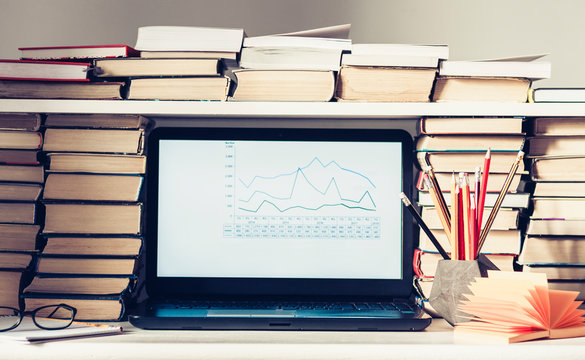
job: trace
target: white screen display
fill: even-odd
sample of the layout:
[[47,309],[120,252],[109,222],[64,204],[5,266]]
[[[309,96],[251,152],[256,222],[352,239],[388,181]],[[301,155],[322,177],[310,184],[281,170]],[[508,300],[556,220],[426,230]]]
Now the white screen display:
[[401,144],[386,142],[333,142],[177,140],[160,140],[159,173],[157,275],[163,277],[295,278],[348,279],[400,279],[402,275],[402,206],[399,195],[402,190]]

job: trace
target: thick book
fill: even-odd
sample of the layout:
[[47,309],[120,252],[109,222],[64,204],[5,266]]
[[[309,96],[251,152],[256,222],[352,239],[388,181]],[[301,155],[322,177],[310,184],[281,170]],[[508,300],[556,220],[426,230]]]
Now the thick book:
[[[83,174],[55,173],[49,173],[46,179],[43,194],[43,199],[65,200],[112,201],[132,202],[138,200],[144,177],[135,175]],[[2,186],[0,182],[0,199]]]
[[[518,227],[520,216],[520,209],[500,208],[495,218],[491,227],[492,230],[502,230],[517,229]],[[421,217],[430,229],[443,229],[441,221],[435,208],[433,207],[423,207],[421,210]],[[488,216],[484,216],[482,219],[482,229],[486,222],[488,217]],[[491,208],[485,208],[485,213],[489,214],[491,212]]]
[[585,117],[537,117],[532,120],[532,134],[536,136],[564,136],[585,135]]
[[420,133],[432,135],[442,134],[446,135],[461,134],[513,134],[520,135],[524,133],[522,127],[524,119],[521,117],[423,117],[420,121]]
[[585,156],[585,149],[582,145],[585,140],[585,136],[580,136],[540,136],[528,138],[530,152],[530,156],[559,156],[557,157],[566,156],[564,157],[570,156],[581,155]]
[[[528,208],[530,201],[530,193],[526,192],[517,192],[515,193],[507,193],[504,198],[501,205],[502,208]],[[419,197],[418,202],[420,206],[425,206],[430,207],[435,206],[430,195],[428,191],[419,191]],[[491,193],[486,193],[485,203],[485,207],[492,207],[495,203],[496,200],[499,195],[499,192],[493,192]],[[450,206],[451,196],[450,192],[444,192],[443,195],[448,206]]]
[[132,78],[129,83],[127,99],[132,100],[188,100],[211,101],[225,101],[229,92],[230,86],[230,78],[226,76],[199,76],[197,77],[158,77]]
[[374,43],[363,43],[361,44],[352,44],[351,55],[356,56],[369,56],[373,55],[379,57],[381,62],[386,61],[383,59],[397,59],[394,57],[401,57],[414,59],[415,58],[427,59],[430,58],[445,60],[449,58],[449,49],[448,45],[440,44],[430,45],[408,44]]
[[145,58],[171,58],[175,59],[180,58],[190,58],[219,59],[223,59],[236,60],[239,52],[231,51],[233,52],[221,51],[140,51],[140,57]]
[[122,256],[131,257],[138,256],[142,248],[142,240],[140,237],[122,236],[77,236],[73,235],[67,236],[49,235],[45,235],[42,248],[42,253],[46,255],[63,255],[96,256]]
[[48,160],[48,171],[59,172],[101,173],[132,174],[144,174],[146,169],[146,157],[142,155],[81,153],[48,153],[46,156]]
[[534,235],[561,236],[566,235],[577,236],[585,234],[585,217],[580,219],[553,219],[555,218],[541,219],[531,218],[526,233],[528,235]]
[[251,37],[245,37],[243,41],[243,47],[260,47],[279,48],[283,47],[294,48],[305,48],[328,49],[335,49],[339,50],[350,51],[352,42],[351,39],[346,38],[309,36],[295,35],[285,35],[279,34],[277,35],[267,35]]
[[570,219],[581,220],[585,218],[585,198],[557,197],[534,197],[532,200],[533,209],[532,218],[537,219]]
[[134,280],[132,276],[102,276],[94,275],[80,276],[74,275],[70,276],[42,275],[35,276],[30,284],[23,289],[23,293],[62,293],[75,294],[98,295],[108,295],[121,294],[129,290]]
[[136,58],[120,58],[116,59],[99,59],[94,61],[96,77],[142,77],[151,76],[207,76],[220,75],[220,63],[218,59],[208,59],[198,58],[160,59]]
[[47,114],[44,123],[45,127],[61,127],[84,128],[138,129],[144,128],[148,126],[149,122],[148,118],[141,115],[125,114],[63,114],[54,113],[50,114]]
[[206,51],[239,53],[241,48],[244,35],[244,30],[240,28],[197,27],[192,26],[144,26],[138,28],[137,40],[134,48],[140,51]]
[[[543,177],[542,174],[536,174],[532,171],[533,180],[538,181],[534,183],[533,196],[538,197],[585,197],[585,175],[579,167],[574,167],[564,167],[564,171],[570,175],[568,176],[558,173],[550,177]],[[541,181],[556,181],[554,182],[539,182]],[[567,169],[571,169],[571,171],[567,171]],[[570,180],[569,177],[573,177]]]
[[467,299],[458,306],[458,310],[466,314],[470,321],[456,324],[454,331],[455,342],[476,343],[511,343],[544,338],[564,338],[585,336],[585,310],[578,309],[582,302],[575,300],[580,293],[572,291],[555,290],[549,285],[545,274],[534,274],[518,272],[488,271],[488,278],[478,278],[470,284],[470,290],[473,295],[466,295]]
[[40,194],[43,189],[42,184],[19,183],[7,182],[0,182],[0,200],[19,201],[35,201],[39,199]]
[[39,150],[27,150],[5,149],[0,149],[0,164],[25,165],[39,165],[40,163],[38,158]]
[[239,66],[244,69],[283,70],[328,70],[335,71],[339,70],[342,53],[342,49],[326,48],[325,49],[313,48],[283,47],[244,47],[241,52]]
[[40,149],[43,143],[43,137],[41,133],[37,131],[22,131],[0,130],[0,148],[7,149]]
[[75,99],[98,100],[118,100],[122,99],[122,92],[123,82],[100,82],[96,81],[88,82],[64,81],[36,81],[14,80],[0,80],[0,98],[37,99]]
[[[514,229],[510,230],[490,230],[483,247],[482,247],[481,252],[485,254],[507,254],[516,255],[520,253],[521,237],[522,239],[520,230]],[[419,232],[419,247],[422,251],[429,252],[435,252],[436,248],[432,243],[424,231]],[[450,253],[451,249],[450,241],[442,229],[436,229],[431,231],[443,248]]]
[[56,151],[65,152],[84,152],[141,154],[143,150],[143,141],[144,131],[141,129],[82,129],[57,128],[48,128],[45,132],[45,140],[43,146],[43,151],[50,152]]
[[[431,166],[435,172],[453,172],[451,171],[473,173],[478,166],[483,167],[485,156],[485,152],[477,151],[431,151],[427,152],[423,151],[417,151],[416,156],[419,164],[422,169]],[[491,152],[490,172],[497,173],[507,173],[517,158],[517,151],[502,151],[496,152]],[[520,162],[518,170],[520,172],[525,171],[524,162]]]
[[489,135],[472,135],[468,136],[458,135],[423,135],[417,138],[416,145],[416,151],[470,151],[483,151],[485,157],[485,152],[490,148],[492,152],[501,151],[518,151],[522,149],[524,144],[524,136],[511,135],[507,136]]
[[343,65],[339,72],[336,91],[336,98],[346,101],[409,102],[429,102],[431,93],[435,79],[436,69],[432,68],[410,68],[396,67]]
[[523,247],[518,259],[518,264],[529,265],[549,265],[553,264],[560,265],[585,265],[585,238],[583,235],[569,236],[529,236],[524,239]]
[[[15,270],[24,270],[30,267],[32,261],[35,254],[34,252],[7,251],[6,251],[0,251],[0,269]],[[0,272],[0,275],[4,273]]]
[[551,78],[551,63],[546,61],[535,61],[544,55],[522,58],[508,58],[488,60],[466,61],[455,61],[449,60],[441,62],[439,69],[439,76],[462,76],[471,77],[522,78],[535,80]]
[[142,204],[138,203],[118,204],[74,203],[45,203],[45,221],[43,232],[49,234],[61,233],[64,234],[141,234],[141,227]]
[[20,165],[4,164],[0,164],[0,181],[20,182],[37,183],[44,183],[44,169],[42,165]]
[[[416,248],[414,258],[414,270],[416,275],[420,278],[427,278],[431,279],[435,277],[438,262],[444,258],[439,253],[424,251]],[[486,258],[494,264],[500,271],[514,271],[514,265],[515,255],[511,254],[484,254]]]
[[34,113],[0,113],[0,130],[13,130],[34,131],[38,131],[40,127],[41,123],[41,115]]
[[575,87],[560,87],[556,88],[539,88],[533,89],[531,96],[532,102],[539,103],[574,103],[585,102],[585,88]]
[[335,88],[335,73],[330,71],[274,70],[239,70],[233,72],[237,79],[237,86],[234,92],[233,97],[229,100],[242,101],[295,101],[318,102],[326,102],[331,100],[334,94]]
[[[533,158],[531,164],[531,178],[535,181],[572,182],[566,186],[559,186],[559,184],[549,183],[537,183],[536,188],[540,187],[543,192],[541,196],[558,196],[563,193],[566,196],[585,196],[585,190],[579,190],[584,186],[576,182],[581,181],[585,181],[585,155],[580,156],[568,156],[564,157],[548,156]],[[545,195],[551,192],[558,195]]]
[[22,60],[18,60],[0,59],[0,79],[25,80],[58,81],[89,81],[88,76],[91,69],[91,63],[86,63],[46,61]]
[[62,303],[73,307],[77,309],[75,319],[83,321],[118,321],[122,320],[125,310],[123,298],[119,296],[98,295],[100,296],[65,294],[50,294],[28,293],[23,295],[23,298],[25,307],[25,311],[32,311],[42,306],[53,305]]
[[581,280],[585,279],[585,265],[577,265],[572,266],[569,264],[554,264],[540,265],[526,264],[522,266],[522,271],[526,272],[535,273],[545,273],[549,280]]
[[59,274],[82,275],[132,275],[136,261],[136,258],[96,257],[78,257],[70,256],[48,255],[43,253],[38,257],[36,269],[37,274]]
[[0,223],[21,224],[35,224],[37,219],[36,213],[37,209],[37,206],[35,202],[0,202]]
[[530,79],[520,78],[489,78],[445,76],[439,76],[436,80],[432,98],[432,102],[491,102],[524,103],[527,101],[528,93],[531,83]]
[[[23,276],[23,271],[12,271],[0,270],[0,302],[1,306],[16,308],[20,308],[19,303],[21,285],[21,281]],[[2,257],[2,253],[0,253],[0,260]]]
[[40,229],[40,225],[34,224],[0,224],[0,250],[19,251],[36,251],[37,237]]
[[69,46],[34,47],[20,47],[20,58],[25,59],[88,59],[99,58],[122,57],[132,57],[139,56],[140,53],[128,45],[120,44],[109,44],[107,45],[91,45]]

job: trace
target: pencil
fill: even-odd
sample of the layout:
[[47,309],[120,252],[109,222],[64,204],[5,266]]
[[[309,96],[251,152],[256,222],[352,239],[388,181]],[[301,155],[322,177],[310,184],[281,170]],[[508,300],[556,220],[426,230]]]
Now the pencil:
[[442,193],[442,191],[440,187],[432,166],[429,165],[429,166],[425,171],[438,196],[437,197],[438,201],[441,206],[441,208],[447,221],[450,221],[450,213],[447,205]]
[[468,178],[467,174],[460,173],[459,175],[462,192],[462,200],[463,230],[463,260],[469,260],[468,256],[471,242],[469,213],[470,207],[470,191],[468,182]]
[[473,220],[475,224],[476,224],[474,229],[473,227],[473,234],[477,239],[479,236],[480,232],[480,228],[477,224],[478,213],[477,210],[479,207],[480,180],[481,175],[481,169],[480,167],[476,167],[474,175],[474,179],[475,183],[474,188],[474,208],[473,215],[474,219]]
[[450,223],[451,233],[451,253],[453,259],[458,259],[459,254],[458,253],[459,234],[458,217],[458,198],[456,194],[459,191],[454,172],[453,171],[451,182],[451,219]]
[[478,245],[476,251],[476,256],[478,255],[487,237],[487,235],[500,208],[504,198],[507,193],[513,178],[515,175],[520,163],[523,159],[524,155],[524,151],[519,151],[517,157],[512,166],[507,176],[494,205],[487,220],[485,225],[481,233],[478,241]]
[[470,196],[470,212],[469,216],[470,220],[470,224],[469,228],[470,234],[470,238],[468,258],[470,260],[475,260],[476,258],[475,254],[477,246],[477,240],[480,233],[477,233],[476,214],[476,201],[475,197],[472,193]]
[[450,258],[449,256],[428,227],[423,220],[403,191],[400,195],[403,203],[407,208],[415,219],[417,223],[420,227],[425,233],[439,252],[444,259],[449,260]]
[[443,195],[438,195],[436,190],[433,185],[429,180],[428,177],[424,177],[424,182],[428,189],[434,204],[436,210],[441,221],[443,228],[448,239],[451,237],[450,221],[446,215],[445,210],[442,206],[439,199],[439,197]]
[[481,233],[483,217],[483,214],[485,206],[485,201],[488,181],[489,171],[491,160],[491,150],[492,149],[488,148],[484,160],[483,172],[481,182],[481,190],[479,194],[478,204],[476,209],[477,213],[477,221],[478,233],[482,234]]

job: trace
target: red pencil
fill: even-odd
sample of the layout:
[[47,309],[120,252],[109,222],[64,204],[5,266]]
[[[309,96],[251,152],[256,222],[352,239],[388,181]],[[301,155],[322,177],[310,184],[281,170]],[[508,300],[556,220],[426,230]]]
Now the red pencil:
[[484,162],[483,173],[481,181],[481,190],[479,194],[478,204],[476,209],[477,215],[477,222],[478,234],[481,233],[484,208],[487,189],[489,171],[491,159],[491,150],[489,147],[485,156]]
[[470,196],[470,216],[469,214],[470,222],[470,231],[469,256],[468,260],[476,260],[477,245],[480,233],[476,232],[477,228],[476,219],[476,200],[472,193]]

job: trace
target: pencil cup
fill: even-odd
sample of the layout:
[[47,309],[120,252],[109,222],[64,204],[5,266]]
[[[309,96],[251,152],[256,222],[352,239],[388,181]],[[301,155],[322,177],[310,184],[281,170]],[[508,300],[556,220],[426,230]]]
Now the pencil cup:
[[480,254],[477,260],[440,260],[437,267],[429,299],[429,304],[434,308],[436,312],[452,325],[467,320],[460,315],[457,309],[460,301],[465,299],[464,294],[470,294],[469,285],[476,277],[487,277],[487,270],[500,270],[482,254]]

